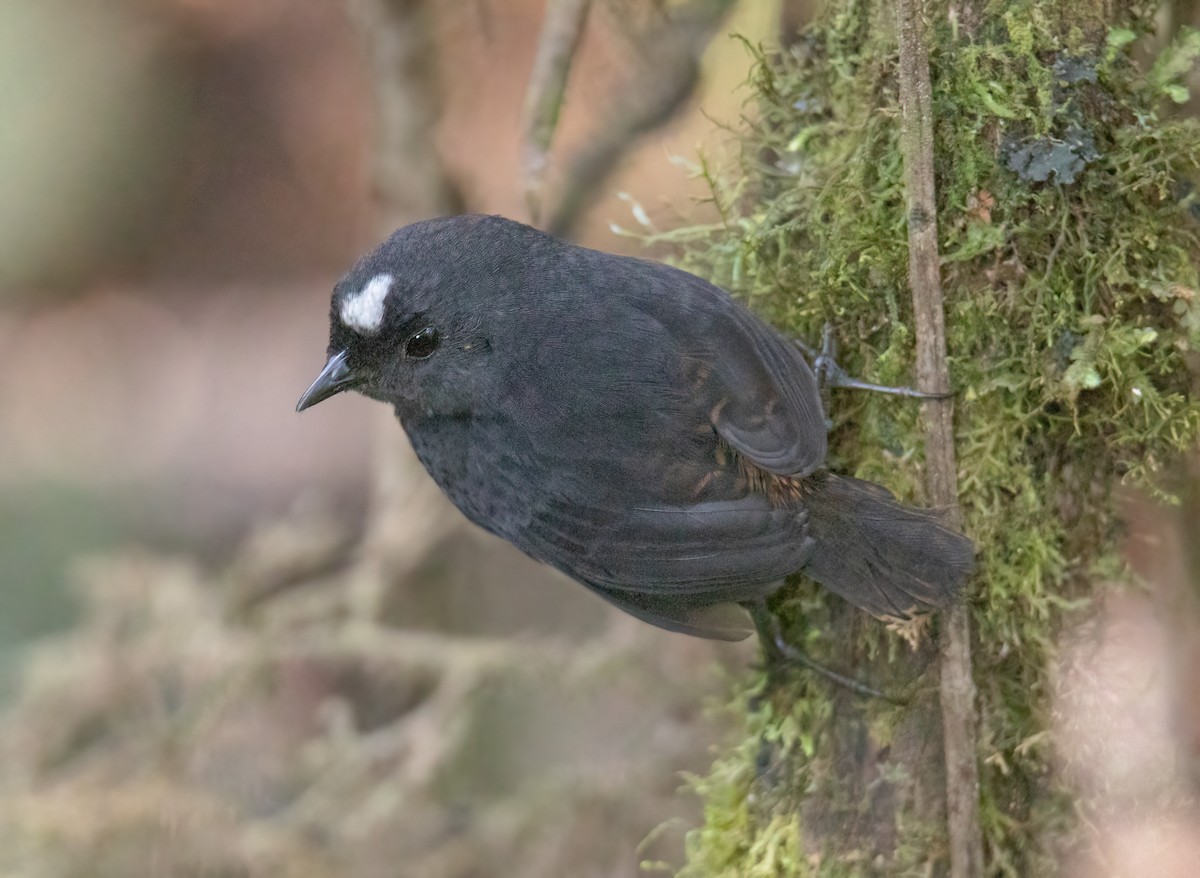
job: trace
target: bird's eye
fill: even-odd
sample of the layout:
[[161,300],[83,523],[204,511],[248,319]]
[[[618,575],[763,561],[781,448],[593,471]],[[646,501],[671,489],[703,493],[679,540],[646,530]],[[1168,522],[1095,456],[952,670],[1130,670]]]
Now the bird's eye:
[[405,346],[405,353],[406,357],[417,359],[424,359],[432,355],[439,345],[440,337],[438,331],[432,327],[425,327],[409,338]]

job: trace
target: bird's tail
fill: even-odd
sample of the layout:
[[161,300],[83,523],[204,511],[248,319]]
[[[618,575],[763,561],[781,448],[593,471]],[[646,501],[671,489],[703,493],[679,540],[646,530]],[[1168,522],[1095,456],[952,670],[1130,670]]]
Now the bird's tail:
[[812,493],[805,497],[811,535],[816,545],[815,553],[802,572],[858,607],[876,616],[906,618],[915,613],[946,607],[957,596],[974,567],[973,544],[966,537],[943,524],[934,511],[901,505],[885,487],[850,477],[821,473],[810,482]]

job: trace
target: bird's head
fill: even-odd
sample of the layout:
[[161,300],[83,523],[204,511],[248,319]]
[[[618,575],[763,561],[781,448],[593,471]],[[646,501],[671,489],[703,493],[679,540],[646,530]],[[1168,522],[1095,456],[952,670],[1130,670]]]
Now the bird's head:
[[509,329],[525,306],[520,293],[527,264],[521,257],[546,237],[518,223],[496,217],[464,216],[422,222],[401,229],[364,257],[335,285],[331,304],[329,356],[323,371],[298,401],[297,412],[350,389],[394,406],[400,417],[468,415],[478,400],[493,396],[502,377],[493,356],[496,338],[512,335]]

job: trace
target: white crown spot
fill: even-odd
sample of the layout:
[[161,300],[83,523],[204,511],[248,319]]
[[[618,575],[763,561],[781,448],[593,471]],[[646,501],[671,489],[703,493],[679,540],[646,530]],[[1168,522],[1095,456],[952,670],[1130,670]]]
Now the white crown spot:
[[394,282],[394,278],[391,274],[383,273],[374,277],[358,292],[344,299],[340,308],[340,317],[344,324],[364,334],[373,334],[378,332],[383,321],[385,300]]

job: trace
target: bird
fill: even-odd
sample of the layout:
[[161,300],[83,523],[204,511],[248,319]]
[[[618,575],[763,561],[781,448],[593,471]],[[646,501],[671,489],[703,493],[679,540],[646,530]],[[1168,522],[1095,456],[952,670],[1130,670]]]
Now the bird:
[[349,389],[392,406],[421,464],[466,518],[575,580],[628,614],[663,629],[717,640],[739,640],[762,628],[755,613],[791,574],[801,573],[872,616],[900,620],[949,606],[974,569],[974,545],[933,510],[901,504],[885,487],[827,469],[827,426],[817,377],[799,348],[717,285],[664,263],[585,248],[500,216],[458,214],[403,226],[356,263],[333,287],[327,364],[297,403],[298,412]]

